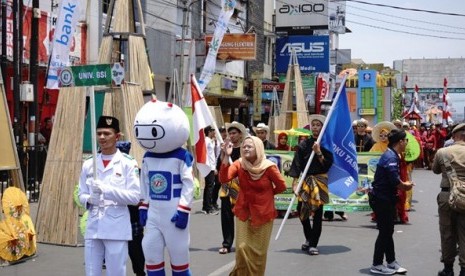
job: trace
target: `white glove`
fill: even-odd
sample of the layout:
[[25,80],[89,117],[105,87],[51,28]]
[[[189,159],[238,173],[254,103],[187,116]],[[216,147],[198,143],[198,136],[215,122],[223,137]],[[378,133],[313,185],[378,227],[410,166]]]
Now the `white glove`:
[[99,198],[100,196],[103,192],[103,185],[104,185],[102,181],[98,180],[92,180],[91,183],[90,187],[92,192],[92,194],[97,194]]
[[100,201],[100,195],[102,194],[93,193],[91,192],[90,196],[87,201],[89,203],[93,205],[99,205]]

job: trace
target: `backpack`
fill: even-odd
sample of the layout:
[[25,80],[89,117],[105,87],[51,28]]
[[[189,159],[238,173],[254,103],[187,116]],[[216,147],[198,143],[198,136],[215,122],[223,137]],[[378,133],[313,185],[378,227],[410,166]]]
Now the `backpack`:
[[446,169],[446,173],[448,177],[450,184],[450,188],[449,205],[453,210],[458,212],[465,213],[465,181],[458,179],[455,169],[451,166],[450,162],[446,156],[444,156],[444,164]]

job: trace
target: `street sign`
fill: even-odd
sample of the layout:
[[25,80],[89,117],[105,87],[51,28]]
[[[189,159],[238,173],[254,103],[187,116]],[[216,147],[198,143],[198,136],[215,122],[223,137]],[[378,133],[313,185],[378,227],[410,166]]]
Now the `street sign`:
[[114,64],[98,64],[92,65],[74,66],[63,68],[60,72],[59,78],[60,82],[60,87],[75,86],[84,86],[113,85],[120,85],[124,80],[124,70],[123,66],[119,62]]

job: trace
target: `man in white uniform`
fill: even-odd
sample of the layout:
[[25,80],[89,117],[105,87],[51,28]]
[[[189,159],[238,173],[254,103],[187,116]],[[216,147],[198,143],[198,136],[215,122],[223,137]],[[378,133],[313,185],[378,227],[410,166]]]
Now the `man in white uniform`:
[[85,161],[83,165],[79,183],[79,200],[89,211],[85,237],[85,268],[87,276],[101,275],[103,260],[105,259],[107,275],[126,276],[126,264],[128,253],[128,240],[132,240],[130,217],[127,205],[138,205],[140,198],[139,173],[137,162],[130,156],[119,151],[116,147],[116,143],[120,136],[119,122],[116,118],[108,116],[100,116],[97,126],[97,138],[101,151],[96,158],[96,179],[94,179],[92,158]]

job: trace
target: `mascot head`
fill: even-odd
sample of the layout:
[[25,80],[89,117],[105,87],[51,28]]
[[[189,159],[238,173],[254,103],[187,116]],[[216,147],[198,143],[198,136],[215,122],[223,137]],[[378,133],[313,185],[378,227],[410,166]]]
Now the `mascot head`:
[[147,151],[155,153],[163,153],[171,151],[182,146],[187,141],[189,134],[189,122],[187,117],[181,108],[174,104],[156,100],[152,100],[146,103],[138,112],[135,118],[134,127],[135,136],[141,146]]

